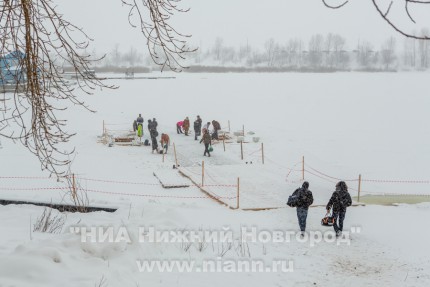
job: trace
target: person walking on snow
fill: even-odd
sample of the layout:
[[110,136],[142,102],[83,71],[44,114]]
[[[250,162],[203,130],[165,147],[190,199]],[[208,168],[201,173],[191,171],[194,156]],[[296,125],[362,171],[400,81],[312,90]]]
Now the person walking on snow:
[[178,134],[182,134],[183,133],[182,129],[183,123],[183,121],[178,121],[176,125],[177,131]]
[[304,234],[306,227],[306,223],[308,212],[309,207],[313,202],[313,197],[312,192],[307,188],[309,188],[309,184],[306,180],[302,185],[302,187],[295,190],[293,194],[298,196],[298,202],[296,208],[297,215],[300,228],[301,232],[301,236],[304,236]]
[[164,153],[167,153],[168,147],[170,143],[170,140],[168,135],[164,133],[162,133],[161,136],[161,141],[160,139],[161,146],[164,151]]
[[199,115],[198,114],[196,121],[195,119],[194,124],[195,140],[196,140],[199,138],[197,137],[201,135],[201,131],[202,121]]
[[344,181],[341,181],[336,184],[336,188],[331,197],[326,207],[327,213],[329,213],[331,208],[333,212],[332,216],[335,220],[333,226],[337,237],[341,235],[343,230],[343,222],[345,218],[346,212],[347,207],[352,205],[352,201],[351,197],[348,191],[348,187]]
[[209,147],[211,144],[211,137],[208,131],[209,130],[205,130],[202,139],[200,141],[200,143],[204,142],[205,148],[204,155],[205,157],[207,153],[209,158],[210,156]]

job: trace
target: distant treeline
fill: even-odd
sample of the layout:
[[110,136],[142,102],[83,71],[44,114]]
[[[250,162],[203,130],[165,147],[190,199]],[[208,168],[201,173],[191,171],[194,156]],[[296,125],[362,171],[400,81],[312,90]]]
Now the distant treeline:
[[[266,41],[263,48],[256,48],[246,44],[235,47],[225,44],[222,38],[216,38],[212,46],[187,54],[186,59],[181,61],[183,65],[189,67],[185,72],[212,72],[216,73],[231,72],[321,72],[354,71],[376,72],[383,71],[412,70],[427,70],[430,65],[430,41],[404,38],[402,45],[398,45],[393,37],[387,38],[379,48],[367,41],[362,40],[352,45],[341,35],[330,33],[326,35],[314,34],[306,44],[302,39],[290,39],[280,42],[272,38]],[[135,73],[142,73],[161,68],[154,64],[151,58],[133,48],[125,53],[121,53],[118,45],[95,65],[95,69],[101,72],[124,72],[128,69],[133,69]],[[429,35],[428,31],[423,28],[422,35]]]

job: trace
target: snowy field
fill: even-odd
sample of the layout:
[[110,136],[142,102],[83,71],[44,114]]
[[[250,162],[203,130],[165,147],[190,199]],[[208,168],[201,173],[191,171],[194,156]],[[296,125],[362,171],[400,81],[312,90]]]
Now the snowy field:
[[[211,286],[226,285],[262,286],[341,286],[429,286],[430,250],[427,245],[430,233],[426,228],[430,204],[402,205],[395,207],[371,206],[350,207],[347,214],[345,230],[360,227],[361,233],[351,234],[351,245],[322,242],[313,247],[296,241],[277,243],[249,243],[247,256],[233,248],[224,257],[237,260],[243,257],[270,262],[276,258],[294,261],[294,271],[287,273],[181,273],[139,272],[136,259],[217,259],[224,246],[213,245],[202,251],[195,246],[185,250],[184,245],[167,243],[81,243],[80,236],[69,231],[69,226],[126,226],[131,235],[141,226],[153,226],[160,230],[187,229],[218,230],[227,225],[237,234],[241,226],[255,226],[262,230],[298,230],[295,209],[285,208],[286,199],[301,183],[302,156],[305,158],[305,176],[315,197],[315,208],[311,208],[308,218],[308,231],[328,230],[319,225],[326,208],[318,206],[326,204],[338,179],[347,180],[352,196],[357,194],[359,174],[362,174],[362,194],[430,194],[429,173],[430,120],[427,73],[257,74],[166,74],[153,76],[175,76],[177,79],[137,80],[113,80],[108,82],[120,86],[115,90],[97,90],[94,95],[82,97],[96,113],[72,106],[61,115],[68,120],[70,132],[77,132],[71,143],[77,151],[71,167],[82,188],[87,190],[91,206],[119,208],[115,213],[68,214],[65,226],[61,234],[32,233],[32,225],[43,212],[43,207],[27,206],[0,206],[2,233],[0,240],[0,286],[95,286],[104,276],[107,286],[200,286],[203,281]],[[236,208],[237,178],[240,177],[240,209],[281,207],[270,211],[232,210],[211,200],[195,186],[177,189],[162,189],[154,173],[176,178],[172,145],[163,164],[160,154],[151,154],[149,146],[108,146],[98,142],[104,123],[110,133],[126,133],[140,112],[146,121],[157,117],[159,131],[169,134],[176,147],[180,169],[197,183],[201,183],[201,163],[205,160],[205,182],[207,191]],[[39,162],[19,145],[2,139],[0,153],[0,199],[48,202],[68,202],[61,189],[66,186],[40,171]],[[225,153],[221,142],[215,143],[212,158],[203,157],[203,145],[195,141],[193,132],[189,137],[176,134],[175,123],[188,115],[191,121],[199,114],[204,121],[218,120],[225,131],[230,123],[231,133],[245,129],[244,160],[241,160],[240,145],[234,141],[227,143]],[[262,164],[260,144],[264,143],[265,164]],[[254,136],[261,138],[258,143],[251,142]]]

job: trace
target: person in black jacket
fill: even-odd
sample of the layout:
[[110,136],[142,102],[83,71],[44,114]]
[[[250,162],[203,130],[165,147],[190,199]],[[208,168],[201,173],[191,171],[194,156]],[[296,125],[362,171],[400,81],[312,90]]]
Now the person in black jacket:
[[199,115],[197,115],[197,119],[194,121],[194,125],[195,139],[196,140],[199,138],[197,137],[201,135],[202,121],[202,120]]
[[309,206],[313,203],[313,197],[312,192],[307,188],[309,188],[309,184],[306,180],[302,185],[302,187],[297,189],[293,194],[298,196],[298,202],[296,206],[297,215],[300,228],[301,232],[301,236],[304,236],[304,234],[306,227],[306,221],[308,213]]
[[340,236],[342,232],[343,228],[343,222],[345,218],[346,212],[347,207],[352,205],[352,200],[350,195],[346,183],[343,181],[341,181],[336,184],[336,189],[333,193],[328,203],[326,209],[329,214],[331,207],[333,210],[333,216],[335,220],[333,226],[336,233],[336,236]]
[[156,153],[160,152],[158,150],[158,145],[157,141],[158,131],[157,133],[156,129],[151,129],[153,130],[150,130],[151,144],[152,148],[152,152],[153,154],[155,150]]
[[154,129],[156,132],[158,124],[156,120],[155,119],[154,117],[152,121],[150,120],[148,120],[148,128],[149,132],[153,131]]

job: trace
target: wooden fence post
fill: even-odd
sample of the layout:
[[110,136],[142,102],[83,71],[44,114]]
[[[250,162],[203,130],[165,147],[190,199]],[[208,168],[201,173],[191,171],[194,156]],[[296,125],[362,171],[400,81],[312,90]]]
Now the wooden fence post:
[[230,120],[228,120],[228,129],[230,133]]
[[241,160],[245,159],[243,157],[243,141],[240,142],[241,150]]
[[262,158],[262,164],[264,164],[264,146],[262,142],[261,144]]
[[226,151],[225,144],[225,138],[226,134],[224,132],[223,139],[223,143],[224,153]]
[[105,135],[105,122],[103,119],[103,131],[102,135]]
[[244,124],[243,126],[243,130],[242,128],[243,135],[245,138],[245,133]]
[[306,179],[305,178],[305,160],[303,155],[302,157],[302,180]]
[[360,173],[359,175],[358,188],[358,202],[360,202],[361,185],[362,178]]
[[173,143],[174,151],[175,160],[176,168],[178,168],[178,163],[176,151],[175,143]]
[[202,184],[201,184],[203,188],[204,184],[204,161],[202,161]]
[[239,209],[240,205],[240,180],[238,176],[237,181],[237,209]]

